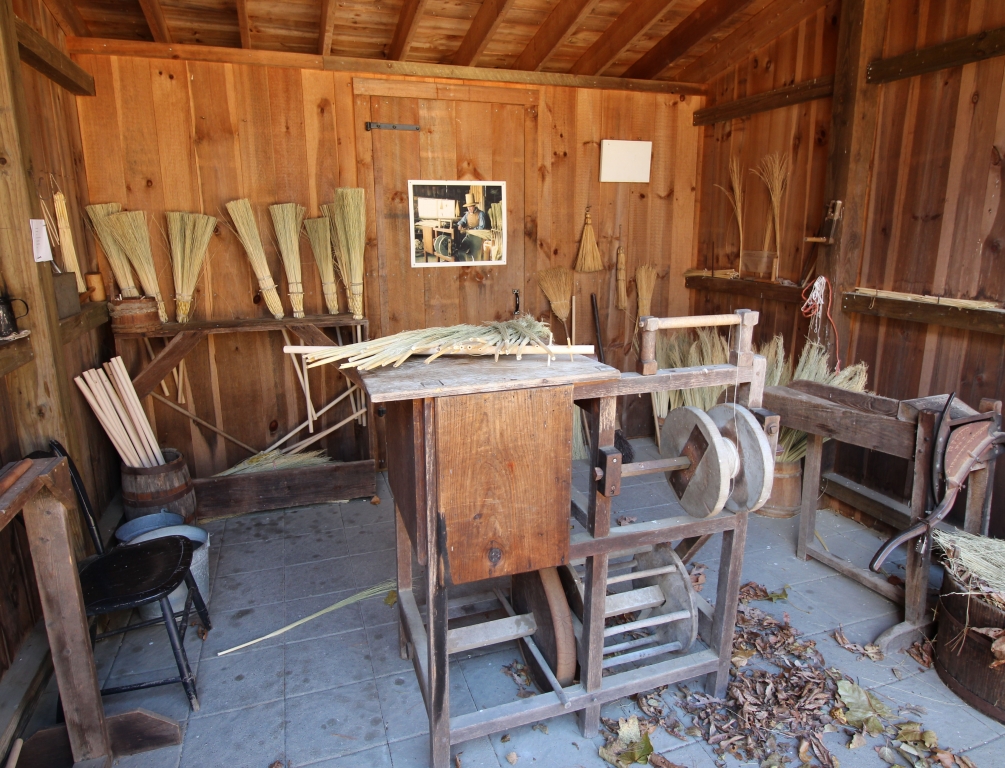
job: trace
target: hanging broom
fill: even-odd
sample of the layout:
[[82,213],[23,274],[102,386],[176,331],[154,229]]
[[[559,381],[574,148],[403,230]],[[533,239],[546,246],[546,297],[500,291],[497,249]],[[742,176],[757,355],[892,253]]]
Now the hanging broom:
[[339,314],[339,309],[337,285],[331,243],[331,231],[329,217],[323,216],[318,218],[305,219],[304,223],[307,235],[321,276],[324,299],[330,314]]
[[115,280],[119,287],[121,295],[125,298],[139,298],[140,294],[133,280],[132,268],[128,259],[121,249],[113,236],[107,220],[110,215],[120,212],[122,207],[117,203],[107,203],[90,205],[86,207],[87,212],[98,240],[104,251]]
[[265,299],[268,309],[276,319],[282,319],[285,315],[271,274],[258,230],[256,219],[249,200],[239,199],[225,204],[231,216],[238,236],[248,256],[259,284],[260,291]]
[[200,214],[181,212],[165,212],[176,293],[176,319],[178,323],[187,323],[190,318],[194,290],[204,263],[209,243],[217,222],[215,217]]
[[552,311],[560,320],[565,328],[567,340],[571,343],[567,323],[571,306],[571,298],[574,287],[574,271],[560,266],[538,272],[537,276],[540,287],[549,300]]
[[626,260],[625,250],[623,246],[619,246],[617,250],[616,285],[617,290],[616,299],[616,308],[622,310],[626,310],[628,302],[627,295]]
[[158,312],[161,322],[168,322],[168,316],[160,289],[151,249],[148,225],[144,211],[131,211],[109,215],[106,220],[112,235],[121,250],[127,257],[135,270],[145,294],[152,297],[156,300]]
[[73,240],[73,235],[69,219],[65,195],[60,191],[56,191],[53,196],[60,250],[63,258],[63,265],[64,271],[69,271],[75,274],[78,293],[85,293],[88,291],[77,257]]
[[589,207],[586,208],[585,221],[575,270],[584,273],[602,271],[604,267],[594,233]]
[[293,203],[287,203],[269,206],[288,283],[289,294],[295,318],[304,318],[302,274],[300,256],[300,233],[306,210],[303,206]]
[[335,233],[339,242],[335,252],[341,278],[346,288],[348,303],[354,319],[363,319],[363,279],[364,253],[366,241],[366,212],[363,188],[338,188],[335,192],[334,204],[331,209],[334,214]]
[[651,315],[651,302],[657,276],[656,268],[649,264],[643,264],[638,267],[635,275],[638,304],[638,316],[639,318]]

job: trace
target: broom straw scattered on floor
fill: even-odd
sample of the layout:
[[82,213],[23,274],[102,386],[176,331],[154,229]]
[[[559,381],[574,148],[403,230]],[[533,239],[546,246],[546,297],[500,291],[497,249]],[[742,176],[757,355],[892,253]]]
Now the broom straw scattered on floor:
[[626,257],[624,246],[619,246],[617,250],[616,283],[617,292],[616,299],[616,308],[622,310],[627,310],[628,303],[627,292]]
[[657,277],[657,269],[649,263],[638,266],[636,273],[636,285],[638,305],[638,317],[651,316],[651,302]]
[[595,236],[589,207],[587,207],[575,271],[583,273],[602,271],[604,267]]
[[87,287],[77,257],[73,239],[72,229],[70,223],[65,195],[60,191],[56,191],[53,196],[58,235],[59,235],[59,245],[63,260],[63,267],[65,271],[69,271],[74,273],[76,280],[78,294],[87,292]]
[[338,294],[334,260],[331,245],[331,226],[328,217],[323,216],[318,218],[305,219],[304,224],[310,245],[321,276],[323,293],[327,309],[330,314],[339,314]]
[[275,204],[269,207],[288,283],[288,290],[295,319],[304,317],[302,273],[300,254],[300,234],[306,210],[303,206],[295,203]]
[[121,211],[121,206],[117,203],[106,203],[90,205],[86,207],[87,212],[98,240],[101,245],[121,294],[125,298],[139,298],[140,294],[134,283],[132,269],[129,260],[122,251],[115,239],[108,223],[108,217]]
[[165,213],[172,263],[176,295],[176,319],[178,323],[187,323],[190,318],[194,291],[204,263],[209,243],[217,222],[216,218],[201,214],[169,211]]
[[168,315],[160,289],[151,249],[149,232],[145,212],[137,210],[109,215],[107,221],[111,232],[123,253],[127,256],[139,279],[145,294],[155,299],[161,322],[168,322]]
[[355,319],[363,319],[363,273],[366,238],[366,212],[364,192],[363,188],[338,188],[335,192],[334,203],[332,207],[338,244],[335,252],[341,277],[346,289],[349,307]]
[[565,329],[567,339],[571,342],[567,323],[571,307],[571,297],[573,292],[575,276],[573,270],[559,266],[538,272],[537,279],[542,290],[549,300],[552,311],[562,323]]
[[254,213],[249,200],[239,199],[227,203],[226,207],[233,221],[236,232],[248,256],[259,285],[260,291],[264,298],[268,309],[276,319],[283,319],[284,313],[277,289],[277,287],[272,278],[265,252],[263,247]]

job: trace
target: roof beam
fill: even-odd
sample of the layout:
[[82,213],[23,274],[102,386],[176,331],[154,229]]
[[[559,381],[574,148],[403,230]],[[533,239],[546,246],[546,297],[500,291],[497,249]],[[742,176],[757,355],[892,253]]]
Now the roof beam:
[[611,25],[580,58],[570,70],[570,74],[591,75],[599,74],[604,71],[662,16],[662,15],[679,0],[634,0],[617,18]]
[[170,43],[174,42],[171,35],[162,7],[159,0],[138,0],[141,8],[155,42],[166,43]]
[[759,94],[730,101],[695,111],[693,117],[693,126],[706,126],[742,118],[763,112],[832,96],[834,85],[834,77],[829,75],[803,82],[786,86]]
[[1005,55],[1005,27],[983,31],[979,33],[885,59],[879,59],[870,63],[867,69],[866,81],[872,84],[885,83],[979,61],[989,58]]
[[484,0],[474,18],[451,63],[458,66],[474,66],[488,45],[514,0]]
[[319,25],[319,40],[318,53],[321,55],[328,55],[331,51],[333,32],[335,11],[337,7],[337,0],[322,0],[321,11]]
[[692,47],[703,40],[713,31],[735,13],[750,3],[752,0],[706,0],[644,55],[625,71],[624,77],[645,79],[657,76]]
[[241,43],[241,47],[245,49],[251,49],[250,26],[250,21],[247,6],[247,0],[237,0],[236,5]]
[[53,16],[59,26],[66,35],[89,36],[90,32],[81,15],[72,0],[44,0],[45,5]]
[[571,35],[581,20],[591,12],[598,0],[559,0],[521,54],[512,65],[511,69],[527,71],[539,71],[550,57]]
[[14,16],[20,60],[57,84],[74,94],[84,96],[95,96],[95,86],[93,77],[22,19]]
[[401,10],[396,28],[387,52],[388,59],[395,61],[402,61],[406,58],[415,35],[426,4],[428,0],[405,0]]

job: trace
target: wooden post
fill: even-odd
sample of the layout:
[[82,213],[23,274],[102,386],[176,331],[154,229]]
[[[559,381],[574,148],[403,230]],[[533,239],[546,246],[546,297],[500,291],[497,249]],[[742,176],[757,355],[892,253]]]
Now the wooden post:
[[800,522],[796,551],[797,557],[802,560],[808,560],[809,556],[807,551],[810,546],[815,535],[815,525],[820,483],[823,440],[822,436],[815,434],[807,434],[807,447],[803,470],[803,475]]
[[729,679],[729,672],[733,650],[735,620],[738,604],[746,531],[749,513],[741,512],[736,515],[736,527],[723,532],[720,562],[727,565],[725,574],[720,568],[710,642],[711,647],[718,657],[718,669],[705,677],[705,689],[707,694],[724,699]]
[[[843,223],[838,227],[833,245],[822,247],[817,272],[827,277],[833,291],[835,307],[840,307],[842,293],[855,285],[864,247],[874,147],[877,130],[880,93],[879,86],[866,84],[866,70],[870,61],[881,58],[889,11],[889,0],[844,0],[841,5],[825,195],[824,200],[843,200]],[[843,360],[849,347],[850,317],[843,312],[834,312],[834,319],[840,339],[835,341],[826,330],[828,349],[832,357],[839,354]]]
[[[395,501],[396,539],[397,587],[399,593],[404,589],[412,589],[413,574],[412,569],[412,545],[402,513],[397,503]],[[412,659],[412,650],[406,638],[404,612],[401,601],[399,599],[399,628],[400,658],[406,660]]]
[[31,312],[19,324],[30,331],[35,360],[9,374],[8,381],[20,449],[24,453],[47,448],[49,439],[60,439],[82,466],[86,463],[70,408],[70,392],[56,310],[51,268],[48,263],[36,264],[33,258],[29,218],[43,218],[33,179],[29,125],[11,0],[0,0],[0,255],[2,259],[1,288],[4,282],[10,294],[27,302]]

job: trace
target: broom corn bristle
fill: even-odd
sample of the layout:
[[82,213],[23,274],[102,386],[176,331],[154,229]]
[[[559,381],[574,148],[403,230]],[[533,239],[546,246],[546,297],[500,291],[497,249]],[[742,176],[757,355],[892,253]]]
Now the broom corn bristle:
[[622,310],[627,310],[628,303],[627,292],[626,257],[624,246],[619,246],[617,250],[616,283],[617,294],[616,295],[616,308]]
[[343,187],[335,190],[334,204],[330,208],[337,244],[334,250],[340,276],[345,286],[350,311],[355,319],[363,319],[363,274],[366,239],[366,210],[364,189]]
[[571,307],[571,298],[574,288],[574,282],[575,278],[573,270],[559,266],[538,272],[537,278],[540,286],[550,303],[553,312],[564,325],[568,319]]
[[329,218],[325,215],[317,218],[306,219],[304,224],[308,239],[321,277],[323,294],[329,314],[339,314],[339,306],[335,266],[331,244],[331,227]]
[[304,206],[294,203],[270,205],[269,210],[271,215],[288,284],[288,290],[295,319],[304,317],[302,273],[300,255],[300,234],[306,210]]
[[604,266],[596,240],[589,208],[587,208],[575,271],[583,273],[602,271]]
[[652,265],[647,263],[639,266],[635,274],[638,305],[638,315],[640,318],[651,315],[651,302],[657,277],[657,269]]
[[226,207],[233,221],[236,232],[248,256],[259,285],[259,289],[265,300],[268,309],[276,319],[283,319],[284,313],[277,289],[277,287],[272,278],[265,252],[263,247],[254,213],[249,200],[239,199],[227,203]]
[[188,322],[191,316],[194,291],[204,264],[210,240],[218,220],[211,216],[195,213],[167,211],[165,215],[171,252],[171,256],[176,295],[176,320],[180,323]]
[[788,176],[788,156],[781,153],[771,153],[763,158],[759,167],[754,171],[767,187],[770,200],[770,212],[766,227],[763,250],[769,250],[771,232],[773,231],[774,237],[775,252],[780,256],[782,251],[781,234],[781,220],[783,200],[787,186]]
[[133,280],[132,268],[128,259],[119,246],[112,234],[107,218],[111,215],[121,211],[121,205],[117,203],[91,204],[86,209],[98,240],[101,245],[121,294],[125,298],[139,298],[140,294]]
[[53,194],[53,199],[59,238],[59,245],[63,260],[64,271],[74,272],[78,293],[85,293],[87,289],[77,257],[73,239],[72,229],[70,223],[65,195],[60,190]]
[[156,300],[159,318],[163,322],[168,322],[168,316],[160,289],[151,249],[149,233],[146,217],[144,211],[130,211],[110,215],[105,220],[113,237],[121,250],[125,254],[139,278],[144,293]]

